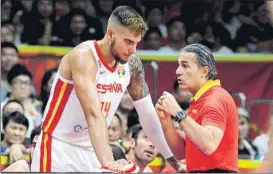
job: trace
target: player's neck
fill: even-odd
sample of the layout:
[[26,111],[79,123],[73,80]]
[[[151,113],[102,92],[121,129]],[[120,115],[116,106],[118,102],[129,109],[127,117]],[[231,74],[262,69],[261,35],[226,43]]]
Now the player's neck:
[[144,162],[142,161],[136,157],[136,156],[133,151],[134,150],[130,150],[127,157],[128,160],[132,160],[133,161],[139,166],[141,172],[142,171],[143,171],[147,165],[146,163],[142,163]]
[[109,43],[107,39],[105,38],[101,39],[103,40],[99,40],[97,41],[101,54],[102,54],[102,58],[107,62],[110,67],[114,67],[116,63],[115,59],[114,58],[111,53],[109,46]]

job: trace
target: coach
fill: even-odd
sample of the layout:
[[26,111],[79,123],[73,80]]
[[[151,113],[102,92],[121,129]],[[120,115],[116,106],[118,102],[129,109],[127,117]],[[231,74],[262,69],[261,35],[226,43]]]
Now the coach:
[[217,74],[213,55],[210,49],[200,44],[193,44],[185,47],[182,51],[178,60],[178,67],[176,71],[180,89],[185,89],[190,91],[194,97],[191,100],[190,107],[187,113],[182,109],[170,93],[166,92],[160,97],[156,105],[157,113],[159,117],[168,143],[173,153],[178,159],[182,159],[179,155],[183,149],[181,149],[183,141],[177,133],[171,118],[178,122],[186,134],[186,163],[188,172],[212,172],[217,173],[238,172],[237,162],[238,160],[238,118],[236,106],[232,97],[226,90],[221,87],[220,80],[214,80]]

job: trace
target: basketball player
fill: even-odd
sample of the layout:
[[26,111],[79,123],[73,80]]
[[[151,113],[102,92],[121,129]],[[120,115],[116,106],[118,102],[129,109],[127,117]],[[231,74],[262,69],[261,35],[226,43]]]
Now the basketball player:
[[150,95],[148,87],[144,79],[144,70],[143,65],[139,57],[135,54],[137,45],[141,40],[147,29],[146,25],[140,15],[130,7],[126,6],[119,6],[114,10],[109,18],[107,29],[105,36],[102,40],[96,41],[87,41],[80,44],[63,57],[53,83],[49,100],[46,107],[42,127],[42,132],[37,142],[30,171],[37,172],[99,172],[101,168],[106,168],[114,172],[120,171],[132,172],[133,170],[125,170],[128,166],[129,162],[124,160],[114,161],[109,143],[107,129],[117,109],[121,99],[124,93],[127,89],[133,100],[134,105],[137,111],[144,130],[158,150],[163,154],[165,158],[175,166],[177,162],[169,148],[165,138]]

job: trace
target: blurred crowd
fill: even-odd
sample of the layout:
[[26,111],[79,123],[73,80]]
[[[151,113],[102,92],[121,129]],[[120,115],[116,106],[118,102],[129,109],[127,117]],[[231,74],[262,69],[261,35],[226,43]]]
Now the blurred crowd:
[[263,52],[261,53],[273,52],[273,27],[268,18],[267,4],[263,1],[242,1],[206,0],[202,1],[194,0],[167,0],[163,1],[145,0],[51,0],[30,0],[26,1],[20,0],[3,0],[1,3],[1,42],[5,41],[12,42],[16,44],[64,46],[74,46],[85,40],[94,39],[101,39],[105,33],[108,18],[114,8],[120,5],[128,5],[134,8],[142,15],[149,27],[149,31],[145,36],[143,41],[139,45],[139,49],[150,50],[155,50],[165,52],[176,52],[181,50],[185,45],[195,43],[201,43],[212,49],[214,53],[227,54],[231,54],[235,52],[245,53],[250,52]]
[[[273,25],[269,22],[266,4],[262,1],[215,1],[211,0],[199,1],[168,0],[158,2],[146,0],[133,1],[115,0],[35,0],[21,1],[1,0],[1,7],[1,140],[1,155],[9,155],[9,165],[23,158],[25,154],[29,155],[33,146],[31,132],[39,130],[42,121],[43,115],[57,67],[46,71],[42,79],[39,95],[35,90],[31,73],[24,64],[20,64],[19,52],[17,46],[22,44],[33,45],[74,46],[85,40],[102,38],[105,32],[108,18],[114,7],[121,5],[129,5],[136,9],[143,17],[149,26],[149,30],[144,37],[143,41],[139,44],[139,49],[148,50],[154,50],[165,52],[179,52],[186,44],[201,43],[212,49],[214,53],[225,54],[254,52],[263,53],[273,52]],[[143,131],[139,123],[138,116],[129,94],[125,93],[109,129],[109,138],[115,159],[127,158],[138,162],[139,166],[147,172],[152,172],[146,165],[160,155]],[[266,131],[252,140],[249,135],[251,124],[248,111],[244,108],[238,106],[239,126],[239,146],[238,150],[239,158],[243,159],[262,160],[264,155],[268,150],[269,135]],[[172,93],[185,111],[189,106],[191,96],[190,92],[179,90],[177,81],[174,81]],[[273,109],[271,108],[270,117],[268,133],[273,129]],[[178,124],[173,122],[182,138],[184,134]]]

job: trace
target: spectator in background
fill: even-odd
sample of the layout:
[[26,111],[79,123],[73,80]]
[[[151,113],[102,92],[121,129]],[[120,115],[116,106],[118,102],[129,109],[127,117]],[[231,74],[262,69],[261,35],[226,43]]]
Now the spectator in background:
[[11,164],[21,159],[23,159],[23,153],[28,153],[27,149],[23,144],[29,125],[27,118],[22,113],[18,112],[14,112],[12,113],[3,117],[3,122],[4,138],[2,142],[1,143],[1,154],[8,154],[9,156],[9,163]]
[[270,133],[273,132],[273,105],[271,105],[271,108],[269,113],[268,130],[264,133],[256,137],[253,141],[253,145],[257,147],[258,149],[259,155],[262,157],[264,157],[269,150],[269,145]]
[[41,121],[41,115],[37,108],[39,107],[40,103],[35,98],[31,98],[32,76],[32,75],[24,65],[20,64],[15,64],[11,69],[8,74],[8,75],[7,79],[11,89],[9,95],[2,101],[1,106],[1,111],[3,111],[3,106],[10,100],[14,100],[14,99],[19,101],[23,104],[25,111],[25,116],[30,120],[29,125],[29,129],[27,133],[27,137],[29,138],[31,132],[34,127],[40,125]]
[[33,154],[35,147],[37,141],[42,128],[38,127],[34,129],[33,130],[31,133],[31,146],[30,151],[31,149],[30,156],[30,161],[28,161],[24,159],[19,160],[9,166],[2,171],[5,172],[30,172],[30,168],[31,158]]
[[2,42],[1,45],[1,103],[7,96],[8,92],[8,88],[9,86],[7,80],[7,75],[11,68],[17,63],[18,63],[19,55],[18,49],[17,48],[13,43],[9,42]]
[[239,132],[238,155],[239,159],[249,159],[253,160],[258,158],[258,156],[259,156],[257,147],[254,146],[249,139],[250,122],[249,115],[246,109],[240,107],[239,109],[238,107],[239,124]]
[[56,18],[55,18],[57,22],[62,16],[68,15],[67,14],[69,13],[70,9],[70,4],[65,0],[55,0],[54,4],[55,8]]
[[123,129],[123,120],[122,122],[121,117],[117,112],[114,116],[114,117],[111,122],[111,123],[108,128],[108,132],[110,144],[115,144],[121,146],[125,154],[127,154],[129,150],[130,144],[129,145],[128,140],[124,139],[124,135],[125,131]]
[[114,1],[112,0],[93,0],[92,3],[95,9],[97,16],[96,16],[100,21],[102,25],[102,32],[104,33],[106,32],[108,19],[110,16],[110,15],[115,7],[114,6]]
[[144,37],[144,49],[147,50],[159,50],[161,48],[162,44],[162,35],[160,31],[157,27],[150,27],[148,31],[146,33]]
[[43,114],[47,103],[49,98],[52,85],[52,84],[54,80],[54,78],[57,72],[57,69],[55,68],[53,69],[51,69],[45,72],[44,76],[42,77],[40,93],[40,100],[42,103],[42,108],[41,110],[42,114]]
[[55,27],[55,13],[53,3],[51,0],[36,0],[38,1],[34,1],[32,5],[32,9],[30,13],[26,14],[27,15],[24,22],[25,22],[23,31],[21,37],[22,43],[25,43],[31,45],[49,45],[51,41],[52,32],[54,27]]
[[152,27],[157,27],[159,30],[163,38],[167,38],[168,36],[168,31],[166,26],[164,22],[164,5],[159,2],[148,2],[147,4],[146,2],[145,18],[147,21],[149,28]]
[[4,134],[3,125],[3,121],[2,116],[4,115],[8,115],[13,112],[17,112],[15,111],[22,113],[23,115],[24,111],[24,107],[23,106],[19,101],[15,100],[10,100],[6,103],[7,104],[3,106],[3,110],[1,114],[1,141],[3,140]]
[[144,132],[141,126],[140,125],[136,125],[131,129],[132,134],[131,147],[126,159],[134,161],[139,167],[141,172],[152,172],[151,168],[148,165],[151,161],[155,159],[158,153],[157,149],[155,147],[151,142]]
[[[56,25],[57,26],[55,31],[54,32],[54,36],[52,40],[51,45],[64,46],[75,46],[84,41],[93,39],[97,40],[102,38],[103,36],[102,30],[102,26],[99,20],[90,16],[87,16],[87,15],[84,10],[80,9],[71,9],[68,15],[64,16],[60,19]],[[58,30],[58,28],[66,28],[66,30]]]
[[173,18],[167,23],[168,33],[168,40],[166,46],[160,48],[159,50],[160,52],[169,53],[179,53],[182,49],[184,47],[187,45],[186,40],[185,42],[186,36],[186,31],[184,23],[181,21],[181,17],[178,16]]
[[12,1],[10,0],[2,0],[1,3],[1,22],[7,21],[11,19],[11,15]]
[[14,26],[9,24],[11,23],[3,22],[1,24],[1,42],[9,42],[13,43],[15,39],[14,36],[12,28]]

